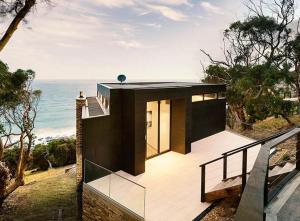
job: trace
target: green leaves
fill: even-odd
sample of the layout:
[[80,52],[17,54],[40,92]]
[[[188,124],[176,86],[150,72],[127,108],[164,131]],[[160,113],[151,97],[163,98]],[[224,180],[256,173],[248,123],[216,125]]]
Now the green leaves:
[[8,107],[12,108],[16,106],[22,102],[26,93],[33,93],[34,96],[40,95],[40,92],[31,91],[30,87],[34,79],[35,75],[34,71],[30,70],[26,70],[18,69],[17,71],[13,72],[10,71],[8,66],[0,60],[0,108]]

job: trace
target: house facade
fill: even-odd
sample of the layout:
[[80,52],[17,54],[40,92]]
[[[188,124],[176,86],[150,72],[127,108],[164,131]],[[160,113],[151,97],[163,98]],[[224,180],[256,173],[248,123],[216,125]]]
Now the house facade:
[[226,119],[226,102],[223,95],[226,89],[225,85],[220,84],[192,83],[149,82],[145,83],[128,83],[124,84],[114,83],[101,83],[97,85],[97,97],[87,97],[84,106],[83,104],[80,133],[82,150],[82,160],[86,159],[112,171],[122,170],[133,175],[138,175],[145,172],[145,162],[146,160],[167,152],[172,151],[182,154],[187,154],[191,152],[191,143],[222,131],[225,129]]

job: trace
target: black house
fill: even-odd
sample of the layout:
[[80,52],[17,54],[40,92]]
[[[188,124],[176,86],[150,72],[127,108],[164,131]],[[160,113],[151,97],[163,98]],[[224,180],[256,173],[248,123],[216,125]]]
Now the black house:
[[97,97],[88,97],[85,105],[82,110],[82,155],[83,159],[87,159],[112,171],[123,170],[133,175],[137,175],[145,172],[145,162],[147,159],[169,151],[174,151],[183,154],[188,154],[191,150],[191,143],[224,130],[226,117],[225,113],[226,103],[224,96],[223,96],[226,89],[225,85],[218,84],[192,83],[149,82],[145,83],[128,83],[124,84],[114,83],[102,83],[97,85]]

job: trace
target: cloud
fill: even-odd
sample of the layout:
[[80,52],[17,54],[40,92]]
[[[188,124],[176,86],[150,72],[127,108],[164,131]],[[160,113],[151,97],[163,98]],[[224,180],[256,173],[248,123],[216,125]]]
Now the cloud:
[[143,25],[150,27],[157,29],[159,29],[163,26],[161,24],[157,23],[147,23]]
[[225,14],[223,10],[220,8],[216,6],[211,4],[211,3],[203,1],[203,2],[200,3],[200,6],[206,10],[208,12],[216,14],[223,15]]
[[121,40],[116,42],[118,45],[127,49],[134,48],[144,48],[142,44],[139,42],[135,40],[131,40],[127,41],[125,40]]
[[166,6],[156,5],[148,5],[146,6],[154,12],[159,13],[165,17],[171,20],[176,21],[183,21],[187,20],[187,16],[179,11],[176,10]]
[[95,0],[95,3],[98,4],[103,5],[103,6],[111,8],[116,7],[133,6],[134,4],[135,3],[131,0]]
[[177,9],[170,8],[173,6],[177,7],[185,5],[192,6],[192,4],[187,0],[145,0],[141,1],[135,0],[88,0],[90,3],[99,5],[104,6],[110,8],[115,8],[130,7],[130,9],[137,11],[139,16],[142,16],[150,14],[151,12],[158,13],[169,19],[170,19],[174,21],[183,21],[187,19],[187,16],[183,13]]
[[151,3],[155,3],[169,5],[187,5],[192,6],[191,2],[190,4],[188,0],[152,0],[147,2]]

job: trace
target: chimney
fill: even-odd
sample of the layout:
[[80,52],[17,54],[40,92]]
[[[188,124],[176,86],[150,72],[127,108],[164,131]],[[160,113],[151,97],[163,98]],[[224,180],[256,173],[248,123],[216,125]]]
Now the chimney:
[[83,144],[82,123],[82,110],[86,103],[86,99],[81,90],[78,98],[77,96],[76,103],[76,176],[77,194],[78,214],[78,220],[82,220],[82,195],[83,175],[83,165],[82,148]]

